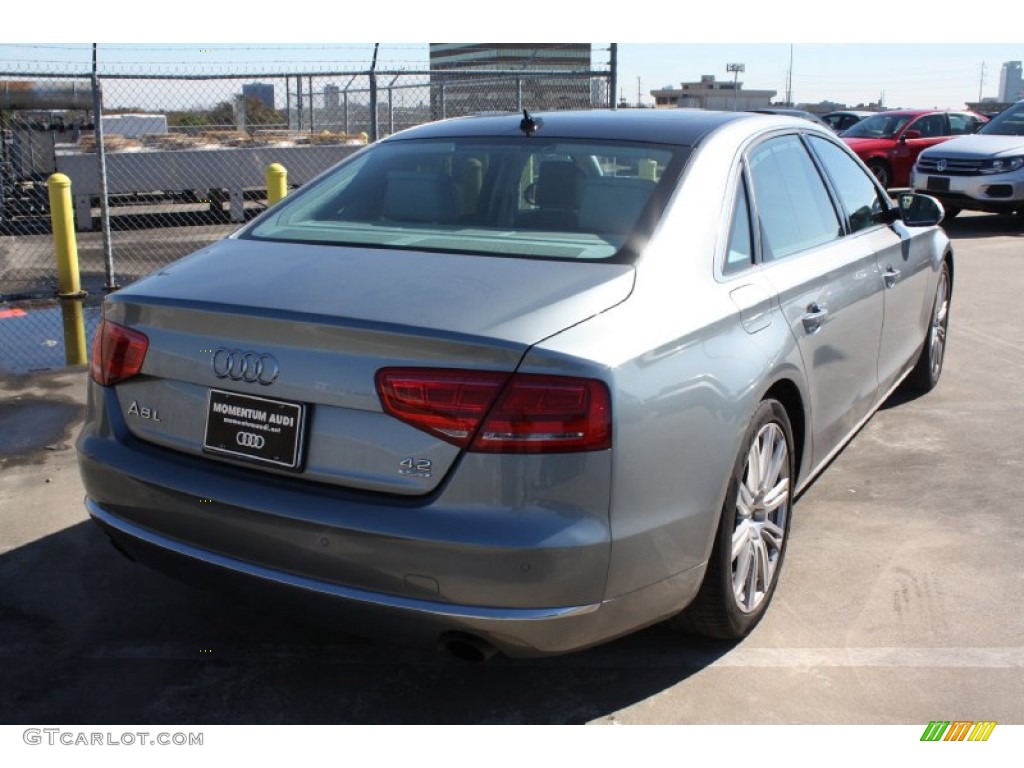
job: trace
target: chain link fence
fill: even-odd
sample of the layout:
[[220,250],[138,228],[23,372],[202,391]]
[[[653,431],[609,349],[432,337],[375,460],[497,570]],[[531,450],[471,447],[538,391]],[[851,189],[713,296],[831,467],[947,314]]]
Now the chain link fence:
[[[70,177],[82,286],[94,299],[224,237],[266,207],[266,171],[271,162],[283,165],[291,188],[300,186],[369,142],[424,122],[474,113],[603,108],[611,105],[611,72],[519,71],[369,71],[225,75],[127,74],[0,72],[0,313],[14,302],[55,296],[57,275],[46,180],[56,172]],[[15,315],[0,316],[0,359],[7,344],[4,335]]]
[[[0,128],[5,133],[0,168],[0,299],[52,294],[55,285],[46,180],[54,171],[71,178],[82,275],[88,291],[122,285],[224,236],[266,206],[266,166],[278,162],[287,169],[289,186],[298,187],[368,142],[423,122],[477,112],[599,108],[609,105],[608,76],[600,73],[489,72],[466,74],[418,72],[332,73],[268,76],[110,76],[97,79],[98,93],[86,75],[34,77],[0,72]],[[98,126],[92,102],[100,104]]]

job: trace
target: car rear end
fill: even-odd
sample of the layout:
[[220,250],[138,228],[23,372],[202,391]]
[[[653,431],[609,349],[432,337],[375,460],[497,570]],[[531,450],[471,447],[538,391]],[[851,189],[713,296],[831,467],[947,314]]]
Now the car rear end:
[[[474,241],[506,249],[509,241],[464,230],[455,244],[450,229],[429,222],[395,223],[392,218],[343,226],[355,239],[387,237],[367,245],[312,242],[328,225],[306,218],[307,241],[288,234],[298,225],[281,213],[108,297],[93,351],[87,418],[77,445],[89,512],[123,552],[187,580],[223,583],[256,594],[279,592],[292,604],[310,604],[322,617],[338,615],[353,632],[515,655],[562,652],[599,642],[634,628],[639,619],[607,601],[615,384],[605,365],[571,355],[545,355],[541,364],[530,359],[534,345],[627,300],[633,287],[634,267],[628,260],[550,258],[595,238],[579,234],[524,238],[535,259],[472,252]],[[614,247],[601,237],[601,253],[617,254],[628,232],[620,232]],[[389,175],[404,185],[409,173]]]

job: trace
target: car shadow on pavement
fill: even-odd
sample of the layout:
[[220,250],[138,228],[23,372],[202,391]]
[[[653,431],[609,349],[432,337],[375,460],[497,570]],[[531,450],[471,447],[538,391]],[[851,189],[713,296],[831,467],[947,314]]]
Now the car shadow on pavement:
[[678,684],[731,650],[735,645],[685,637],[661,625],[597,648],[565,656],[520,661],[499,657],[482,664],[467,663],[428,648],[408,647],[345,635],[272,606],[249,604],[173,581],[121,557],[93,523],[86,521],[0,555],[0,691],[0,723],[125,724],[169,723],[186,724],[573,724],[605,717]]

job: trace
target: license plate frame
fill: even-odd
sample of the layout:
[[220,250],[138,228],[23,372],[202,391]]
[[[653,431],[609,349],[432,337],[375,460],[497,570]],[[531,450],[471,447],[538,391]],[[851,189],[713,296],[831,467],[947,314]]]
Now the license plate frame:
[[208,392],[202,451],[260,465],[296,472],[302,471],[303,465],[307,408],[305,404],[210,388]]

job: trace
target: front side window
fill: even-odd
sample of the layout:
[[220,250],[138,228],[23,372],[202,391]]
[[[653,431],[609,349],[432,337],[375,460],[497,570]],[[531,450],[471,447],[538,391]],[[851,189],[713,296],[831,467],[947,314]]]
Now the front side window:
[[659,201],[654,191],[672,184],[689,150],[634,143],[599,143],[580,141],[547,141],[519,136],[505,139],[401,140],[382,143],[368,149],[276,208],[245,231],[242,236],[264,240],[566,259],[606,259],[616,256],[635,234],[654,225]]
[[831,180],[845,212],[850,232],[855,232],[875,225],[873,214],[882,210],[882,204],[879,198],[879,192],[871,176],[852,158],[841,148],[829,141],[818,137],[810,137],[809,141]]
[[749,159],[750,176],[752,181],[754,201],[761,230],[762,255],[763,261],[770,261],[835,240],[842,232],[838,218],[824,183],[805,147],[797,136],[784,136],[766,141],[752,150]]

